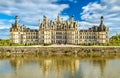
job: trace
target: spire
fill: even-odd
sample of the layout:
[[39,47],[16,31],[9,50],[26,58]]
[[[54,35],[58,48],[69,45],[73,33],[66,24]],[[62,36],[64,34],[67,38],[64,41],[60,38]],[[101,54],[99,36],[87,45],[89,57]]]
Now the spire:
[[102,15],[101,17],[101,23],[103,23],[103,21],[104,17]]
[[70,28],[73,28],[75,26],[74,23],[74,16],[71,16],[70,22],[71,24],[70,23]]
[[72,15],[71,20],[74,21],[74,16],[73,17]]
[[99,26],[101,31],[105,30],[106,28],[106,27],[103,22],[104,18],[102,15],[100,19],[101,21],[100,26]]
[[57,19],[58,22],[60,22],[60,14],[58,14]]
[[18,27],[18,16],[15,16],[15,27]]
[[41,24],[40,19],[38,20],[39,24],[38,22],[39,28],[41,28]]
[[47,22],[47,17],[45,16],[43,16],[45,22],[46,20]]
[[58,14],[57,18],[58,16],[58,20],[60,18],[60,14]]

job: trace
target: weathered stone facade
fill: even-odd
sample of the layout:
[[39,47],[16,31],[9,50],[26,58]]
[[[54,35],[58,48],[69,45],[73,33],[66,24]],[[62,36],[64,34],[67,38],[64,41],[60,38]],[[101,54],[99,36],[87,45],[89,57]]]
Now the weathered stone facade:
[[101,22],[99,26],[92,26],[94,27],[87,29],[89,30],[82,30],[78,29],[78,21],[74,21],[74,16],[72,16],[70,20],[64,21],[63,20],[59,15],[58,15],[57,19],[54,21],[48,20],[46,16],[43,17],[43,21],[40,23],[39,30],[32,29],[28,28],[27,27],[23,25],[24,26],[20,26],[18,22],[18,18],[16,15],[15,22],[10,29],[10,37],[11,43],[29,44],[86,44],[91,43],[89,44],[94,43],[109,43],[109,28],[106,27],[103,22],[103,17],[101,17]]

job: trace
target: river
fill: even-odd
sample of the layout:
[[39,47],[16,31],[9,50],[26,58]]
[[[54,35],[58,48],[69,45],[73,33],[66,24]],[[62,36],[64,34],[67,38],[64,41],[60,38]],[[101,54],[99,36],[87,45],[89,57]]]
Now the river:
[[19,54],[16,54],[12,55],[0,55],[0,78],[120,78],[120,56],[117,55],[117,54],[105,56],[89,56],[71,55],[27,55],[29,54],[23,55]]

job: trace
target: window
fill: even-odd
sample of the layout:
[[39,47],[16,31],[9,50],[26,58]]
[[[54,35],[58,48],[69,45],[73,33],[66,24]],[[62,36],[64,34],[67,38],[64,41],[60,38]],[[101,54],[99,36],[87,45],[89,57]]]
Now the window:
[[56,39],[62,39],[62,36],[56,36]]
[[62,35],[62,32],[56,32],[56,35]]

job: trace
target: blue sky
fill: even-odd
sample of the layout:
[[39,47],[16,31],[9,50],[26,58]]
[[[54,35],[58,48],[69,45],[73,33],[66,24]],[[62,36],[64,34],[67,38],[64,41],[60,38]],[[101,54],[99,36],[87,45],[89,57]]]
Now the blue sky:
[[64,20],[70,19],[70,18],[73,14],[75,19],[77,21],[79,21],[79,28],[82,29],[88,29],[88,28],[93,26],[94,25],[99,25],[100,23],[100,16],[104,16],[104,21],[106,26],[110,28],[110,36],[111,36],[117,33],[120,33],[120,19],[119,21],[120,15],[120,4],[119,0],[0,0],[0,39],[9,39],[9,28],[10,28],[12,23],[14,23],[14,18],[17,14],[19,17],[19,23],[35,29],[39,28],[38,23],[40,22],[37,20],[41,20],[42,22],[43,15],[45,15],[51,20],[55,20],[55,19],[59,13]]

